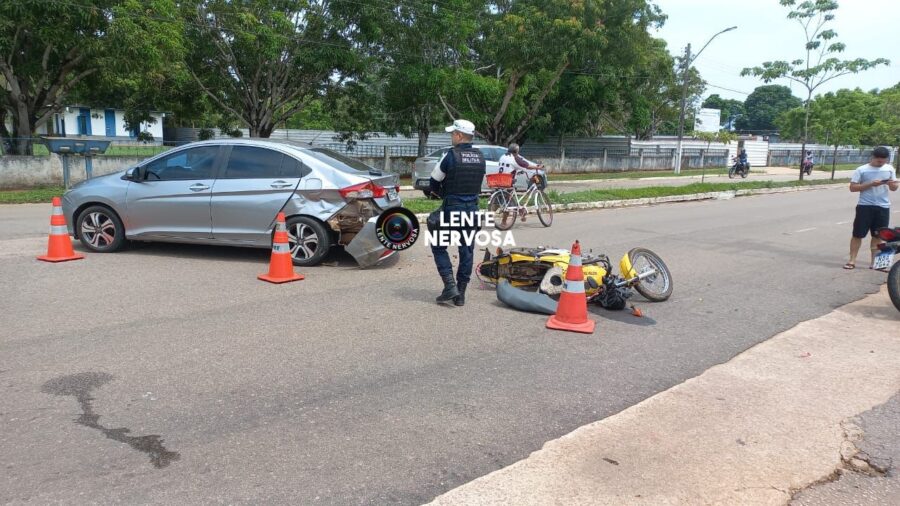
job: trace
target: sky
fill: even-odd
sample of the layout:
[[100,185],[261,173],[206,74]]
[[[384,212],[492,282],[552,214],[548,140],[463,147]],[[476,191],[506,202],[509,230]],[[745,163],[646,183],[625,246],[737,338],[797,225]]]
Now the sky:
[[[668,18],[663,27],[653,34],[666,40],[671,54],[682,54],[686,45],[691,42],[693,52],[698,51],[712,35],[726,28],[737,25],[737,29],[718,36],[703,52],[693,64],[708,83],[704,96],[716,93],[725,98],[745,100],[747,95],[764,82],[753,77],[740,77],[742,67],[756,66],[766,61],[799,59],[805,56],[805,35],[798,21],[786,19],[789,9],[780,5],[778,0],[654,0]],[[883,89],[900,83],[900,55],[896,50],[900,45],[900,30],[896,29],[900,5],[899,0],[841,0],[835,18],[829,25],[848,48],[838,56],[843,59],[867,58],[885,58],[892,60],[892,64],[858,74],[841,77],[827,83],[816,90],[816,95],[843,88]],[[799,98],[806,99],[806,89],[785,79],[771,83],[788,85]]]

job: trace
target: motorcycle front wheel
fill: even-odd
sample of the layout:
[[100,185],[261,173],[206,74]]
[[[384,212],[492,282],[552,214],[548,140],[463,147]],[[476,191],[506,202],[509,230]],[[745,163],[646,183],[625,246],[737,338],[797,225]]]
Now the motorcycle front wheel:
[[735,171],[736,171],[735,167],[732,166],[729,170],[728,175],[729,178],[732,179],[735,177]]
[[634,287],[639,293],[647,299],[653,302],[659,302],[667,300],[671,296],[673,289],[672,277],[668,268],[661,258],[650,250],[643,248],[634,248],[628,252],[628,256],[633,267],[639,275],[643,272],[652,269],[656,271],[656,274],[646,278],[637,283]]
[[888,290],[890,298],[895,307],[900,311],[900,260],[894,264],[889,273],[888,278]]

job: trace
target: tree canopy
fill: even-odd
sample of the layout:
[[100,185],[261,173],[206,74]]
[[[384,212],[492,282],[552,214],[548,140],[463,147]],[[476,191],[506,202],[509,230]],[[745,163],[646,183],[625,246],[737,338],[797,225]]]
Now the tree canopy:
[[764,85],[756,88],[747,98],[744,103],[744,114],[736,120],[736,128],[741,131],[756,132],[769,132],[777,130],[776,119],[783,113],[801,105],[802,101],[791,93],[790,88],[780,85]]

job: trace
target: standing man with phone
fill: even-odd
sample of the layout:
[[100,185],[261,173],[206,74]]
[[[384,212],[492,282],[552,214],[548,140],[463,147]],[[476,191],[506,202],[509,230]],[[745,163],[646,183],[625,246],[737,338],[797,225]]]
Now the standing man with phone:
[[860,194],[855,217],[850,245],[850,254],[849,261],[844,265],[844,269],[854,269],[858,253],[863,239],[867,234],[871,234],[871,269],[879,245],[882,241],[877,237],[877,229],[890,226],[890,198],[889,191],[897,191],[900,186],[894,167],[888,164],[890,153],[886,147],[876,147],[868,164],[858,167],[851,178],[849,190]]

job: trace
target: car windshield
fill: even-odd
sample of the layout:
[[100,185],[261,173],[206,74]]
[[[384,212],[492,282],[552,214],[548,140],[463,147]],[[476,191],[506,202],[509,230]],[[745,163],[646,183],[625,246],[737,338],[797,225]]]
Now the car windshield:
[[304,152],[336,169],[346,173],[355,174],[370,174],[370,171],[377,171],[377,169],[367,165],[356,159],[342,155],[334,151],[328,149],[315,147],[317,148],[305,148]]
[[432,158],[439,158],[441,157],[448,152],[450,148],[443,148],[441,149],[433,152],[428,155],[427,156],[427,157]]

